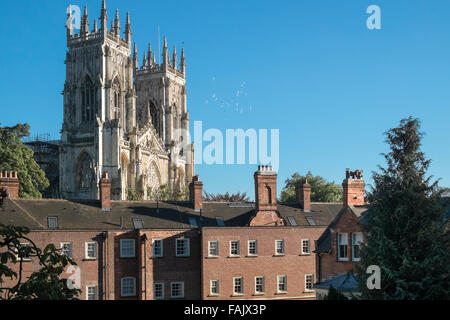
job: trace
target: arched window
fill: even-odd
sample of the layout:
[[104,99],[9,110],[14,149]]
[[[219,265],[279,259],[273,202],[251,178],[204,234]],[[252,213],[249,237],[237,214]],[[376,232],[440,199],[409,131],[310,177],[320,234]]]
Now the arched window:
[[160,129],[159,114],[157,109],[153,102],[151,102],[149,103],[150,115],[150,119],[153,126],[158,134],[159,136],[160,134]]
[[120,88],[120,84],[117,78],[115,78],[115,79],[112,86],[112,104],[113,118],[120,118],[121,102],[122,97]]
[[92,121],[96,117],[97,109],[97,89],[94,85],[89,76],[86,76],[82,84],[81,89],[81,94],[82,106],[81,110],[82,116],[82,121]]
[[76,178],[77,188],[81,191],[88,191],[92,186],[94,179],[94,171],[92,158],[85,151],[79,156],[76,168]]
[[266,186],[267,194],[268,192],[268,196],[267,200],[268,198],[268,203],[271,204],[272,204],[272,197],[271,188],[268,186]]

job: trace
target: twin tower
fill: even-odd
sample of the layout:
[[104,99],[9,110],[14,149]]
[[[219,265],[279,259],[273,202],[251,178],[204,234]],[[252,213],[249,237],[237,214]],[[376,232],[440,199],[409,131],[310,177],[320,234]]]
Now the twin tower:
[[[130,18],[128,13],[122,38],[118,10],[109,28],[106,4],[103,0],[99,21],[95,20],[91,29],[87,10],[85,6],[78,35],[74,33],[72,10],[68,10],[67,29],[66,79],[63,92],[64,100],[64,117],[59,155],[60,165],[60,189],[62,197],[68,199],[99,199],[99,182],[104,172],[108,172],[111,182],[111,198],[118,200],[125,200],[132,189],[147,198],[161,186],[166,184],[176,190],[184,187],[193,178],[194,172],[193,152],[184,152],[177,147],[182,139],[177,133],[180,128],[189,134],[189,116],[187,110],[185,78],[186,65],[183,49],[178,61],[175,47],[170,60],[165,36],[161,64],[157,63],[155,55],[149,46],[140,65],[135,43],[132,51],[132,36]],[[186,149],[194,151],[191,145]]]

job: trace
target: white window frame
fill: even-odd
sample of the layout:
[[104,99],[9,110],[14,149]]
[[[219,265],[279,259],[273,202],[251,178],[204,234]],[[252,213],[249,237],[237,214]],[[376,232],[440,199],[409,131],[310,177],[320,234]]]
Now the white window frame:
[[[97,242],[91,241],[93,242],[85,242],[85,259],[93,260],[97,259]],[[89,256],[89,245],[91,245],[93,244],[95,248],[94,249],[95,255],[93,256]]]
[[[23,258],[19,256],[19,252],[17,252],[15,256],[16,256],[17,261],[28,262],[32,261],[31,260],[31,257],[25,258]],[[29,243],[19,243],[20,247],[25,246],[31,247],[31,244]],[[15,250],[17,250],[16,248]]]
[[[285,244],[284,240],[280,239],[281,240],[275,240],[275,255],[280,256],[281,256],[285,255]],[[278,243],[281,243],[282,245],[282,253],[278,253]]]
[[[171,282],[170,285],[170,290],[171,298],[184,298],[184,282],[180,281],[176,282]],[[178,296],[174,296],[173,293],[173,285],[181,285],[181,295]]]
[[[136,278],[134,277],[123,277],[125,278],[121,278],[121,296],[124,297],[131,297],[136,296]],[[124,281],[131,279],[133,284],[133,292],[131,293],[124,293]]]
[[[186,257],[190,256],[190,239],[188,238],[178,238],[176,239],[175,248],[175,253],[177,257]],[[187,244],[186,245],[184,248],[184,253],[182,254],[178,254],[178,243],[181,242],[181,241]]]
[[[361,261],[360,260],[360,255],[357,259],[355,256],[355,246],[358,246],[360,249],[361,247],[362,242],[363,244],[363,234],[360,232],[356,232],[358,233],[352,233],[352,261],[357,262]],[[357,244],[355,244],[355,236],[357,235],[361,237],[361,238],[360,242]],[[360,254],[360,250],[359,251],[359,256]]]
[[[248,240],[248,256],[258,256],[258,241],[256,240]],[[255,243],[255,253],[251,253],[250,250],[250,243]]]
[[[285,275],[278,275],[277,278],[277,293],[286,293],[287,291],[287,276]],[[286,290],[280,290],[281,279],[284,279],[284,289]]]
[[[256,276],[255,279],[255,294],[264,294],[265,292],[265,280],[264,276]],[[261,287],[262,285],[262,291],[258,291],[258,279],[262,280]]]
[[[210,240],[212,241],[208,241],[208,257],[218,257],[219,255],[219,244],[218,240]],[[216,254],[212,254],[211,251],[212,247],[211,246],[214,242],[216,245],[216,249],[215,247]]]
[[[154,282],[153,287],[153,292],[154,300],[163,300],[165,296],[164,293],[164,283],[162,282]],[[159,285],[161,286],[161,297],[157,297],[156,294],[156,286]]]
[[[348,261],[348,233],[338,233],[337,239],[338,237],[337,246],[338,261]],[[345,257],[341,257],[341,245],[345,245],[346,247],[345,253]],[[346,242],[345,244],[341,244],[341,235],[345,235]]]
[[[220,291],[219,290],[219,280],[210,280],[210,295],[213,296],[218,296]],[[217,284],[216,285],[215,287],[217,291],[218,292],[213,292],[213,282]]]
[[[233,295],[243,295],[244,291],[244,281],[243,277],[233,277]],[[240,292],[236,292],[236,280],[237,280],[240,279],[240,286],[241,290]]]
[[[98,286],[96,285],[87,285],[86,288],[86,300],[98,300]],[[89,288],[94,288],[95,294],[95,298],[93,299],[89,299]]]
[[[67,256],[71,259],[72,259],[73,255],[73,247],[72,242],[62,242],[60,243],[61,247],[61,253]],[[64,252],[64,245],[68,245],[66,244],[70,245],[70,256],[66,255]]]
[[[159,239],[159,238],[157,239],[152,239],[152,256],[155,257],[163,257],[163,239]],[[159,242],[160,244],[160,254],[156,254],[155,251],[155,242]]]
[[[301,247],[302,255],[310,255],[311,253],[311,244],[310,239],[302,239],[301,242]],[[304,243],[307,242],[308,251],[304,251]]]
[[[311,292],[315,290],[313,288],[314,284],[314,275],[312,274],[305,274],[305,292]],[[311,289],[307,288],[308,281],[308,277],[311,277]]]
[[[136,257],[136,246],[135,239],[121,239],[120,242],[120,258],[132,258]],[[133,253],[131,254],[124,254],[123,249],[123,243],[127,242],[131,242],[132,240],[133,244],[133,247],[132,245]]]
[[[230,244],[229,242],[230,248],[230,256],[233,257],[239,257],[240,255],[240,240],[230,240]],[[235,243],[237,244],[237,254],[233,254],[232,251],[232,244]]]

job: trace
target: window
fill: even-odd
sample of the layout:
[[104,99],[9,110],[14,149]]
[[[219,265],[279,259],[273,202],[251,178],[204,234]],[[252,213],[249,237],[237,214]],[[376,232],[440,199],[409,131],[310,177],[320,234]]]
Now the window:
[[189,217],[189,222],[191,226],[191,227],[195,228],[198,227],[198,223],[196,218],[192,217],[190,219]]
[[343,261],[348,261],[347,253],[348,245],[348,238],[347,233],[341,233],[339,234],[338,235],[338,260]]
[[222,217],[216,217],[216,222],[218,226],[222,227],[226,226],[225,225],[224,221]]
[[47,217],[48,227],[48,229],[58,229],[58,217]]
[[219,255],[218,248],[218,241],[208,241],[208,256],[213,257],[217,257]]
[[86,76],[81,87],[82,115],[82,121],[89,121],[93,120],[96,113],[97,101],[97,88],[94,87],[94,85],[88,76]]
[[135,257],[135,240],[133,239],[123,239],[121,240],[120,241],[120,257],[123,258]]
[[251,256],[256,256],[258,254],[257,251],[257,240],[249,240],[248,243],[248,255]]
[[313,289],[313,276],[312,274],[308,274],[306,275],[305,276],[305,291],[312,291]]
[[136,294],[136,279],[132,277],[121,278],[121,296],[125,297],[128,296],[135,296]]
[[19,250],[15,249],[17,253],[16,255],[16,259],[20,261],[20,260],[24,262],[31,261],[30,253],[31,247],[32,246],[28,243],[20,243]]
[[97,257],[97,247],[96,242],[86,242],[85,245],[85,258],[88,259],[96,259]]
[[61,243],[61,248],[62,254],[68,256],[66,257],[72,258],[72,243],[70,242],[63,242],[65,243]]
[[302,254],[310,254],[310,240],[308,239],[302,239]]
[[352,260],[355,261],[360,261],[360,247],[362,243],[363,239],[362,237],[362,233],[353,233],[352,236]]
[[171,297],[174,298],[184,298],[184,282],[175,282],[171,283]]
[[234,283],[233,290],[234,294],[240,295],[243,294],[243,278],[241,277],[235,277],[237,278],[233,278],[233,285]]
[[287,292],[287,279],[286,275],[281,275],[277,276],[277,279],[278,293],[282,293]]
[[255,293],[258,294],[263,294],[264,292],[264,277],[262,276],[259,276],[255,277]]
[[152,242],[153,253],[153,257],[162,257],[163,255],[163,240],[161,239],[153,239]]
[[86,289],[86,300],[97,300],[97,286],[87,286]]
[[156,300],[160,300],[164,299],[164,284],[160,282],[155,282],[154,285],[154,299]]
[[176,239],[176,256],[188,256],[190,255],[189,250],[189,239],[184,239]]
[[297,226],[297,223],[294,217],[292,216],[288,216],[288,220],[290,224],[290,225],[295,226]]
[[213,295],[218,295],[219,293],[219,281],[217,280],[211,280],[210,283],[210,294]]
[[307,217],[306,218],[306,219],[309,224],[309,225],[314,226],[316,225],[316,223],[314,219],[312,219],[314,218],[309,216]]
[[284,240],[276,240],[275,243],[275,251],[276,255],[284,255]]
[[135,230],[143,229],[143,223],[141,219],[135,218],[131,220],[133,221],[132,222]]
[[233,256],[238,256],[240,255],[240,251],[239,240],[234,240],[230,241],[230,255]]

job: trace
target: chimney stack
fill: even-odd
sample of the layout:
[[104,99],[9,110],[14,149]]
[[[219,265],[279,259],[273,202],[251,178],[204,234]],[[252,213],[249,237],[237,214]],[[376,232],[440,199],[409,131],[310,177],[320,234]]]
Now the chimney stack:
[[192,181],[189,186],[190,196],[190,201],[192,202],[194,210],[199,213],[203,207],[203,200],[202,196],[203,184],[199,179],[199,175],[195,175],[197,176],[194,176]]
[[305,181],[298,183],[295,188],[297,202],[304,212],[310,212],[311,208],[311,187],[308,183],[307,179],[305,179]]
[[250,226],[270,226],[285,225],[285,221],[280,216],[277,211],[277,173],[273,171],[272,166],[258,166],[258,171],[254,172],[255,189],[256,215],[250,222]]
[[101,180],[100,181],[100,195],[101,205],[102,211],[111,211],[111,181],[110,181],[108,176],[108,172],[104,172]]
[[362,170],[351,171],[347,167],[346,172],[346,177],[342,184],[343,190],[343,207],[350,206],[355,206],[364,205],[364,192],[365,184],[362,178]]
[[0,171],[0,189],[3,189],[3,193],[6,193],[8,198],[17,199],[19,198],[19,183],[17,171]]

